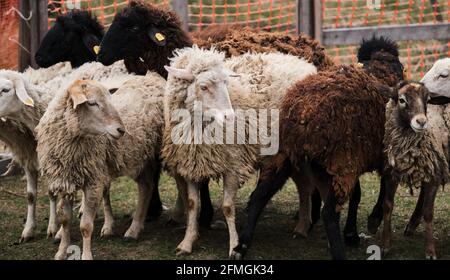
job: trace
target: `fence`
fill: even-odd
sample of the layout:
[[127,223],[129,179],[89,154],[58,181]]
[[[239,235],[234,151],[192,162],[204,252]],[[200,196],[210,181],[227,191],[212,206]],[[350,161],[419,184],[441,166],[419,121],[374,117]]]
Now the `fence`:
[[[450,27],[450,1],[442,0],[282,0],[148,0],[161,6],[171,7],[177,11],[185,23],[185,27],[191,31],[204,29],[211,25],[236,23],[261,30],[274,31],[295,34],[300,30],[316,37],[325,45],[329,54],[339,63],[351,63],[356,61],[357,45],[362,37],[367,36],[372,33],[389,35],[399,42],[402,61],[406,66],[408,78],[420,78],[429,68],[436,59],[446,56],[450,56],[449,45]],[[128,0],[49,0],[48,6],[45,10],[45,25],[50,27],[54,23],[57,12],[65,12],[73,8],[79,8],[91,10],[105,26],[109,26],[115,14],[127,4]],[[7,6],[12,0],[0,0],[2,4],[0,11],[3,16],[5,9],[3,3]],[[47,2],[43,0],[19,0],[23,2]],[[2,40],[6,37],[2,31]],[[39,40],[40,35],[33,40]],[[43,24],[41,19],[38,24]]]

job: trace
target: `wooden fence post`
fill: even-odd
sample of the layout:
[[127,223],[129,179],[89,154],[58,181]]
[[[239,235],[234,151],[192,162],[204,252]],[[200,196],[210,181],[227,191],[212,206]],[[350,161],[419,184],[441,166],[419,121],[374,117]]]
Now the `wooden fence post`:
[[34,58],[34,56],[47,30],[47,8],[48,0],[20,0],[20,11],[24,17],[31,17],[28,21],[21,18],[19,28],[19,41],[22,46],[19,50],[19,71],[23,71],[30,65],[35,68],[37,67]]
[[316,39],[320,42],[322,41],[322,4],[321,0],[297,0],[297,8],[296,12],[297,24],[297,30],[302,33]]
[[[31,50],[30,39],[30,31],[29,22],[24,20],[25,19],[20,18],[19,23],[19,41],[21,45],[19,48],[19,61],[18,65],[19,71],[23,71],[30,65],[31,61],[30,48]],[[19,10],[25,17],[29,16],[30,11],[29,2],[28,0],[19,0]]]
[[172,10],[176,12],[180,18],[182,22],[183,28],[185,31],[189,31],[189,15],[188,0],[172,0],[171,3]]

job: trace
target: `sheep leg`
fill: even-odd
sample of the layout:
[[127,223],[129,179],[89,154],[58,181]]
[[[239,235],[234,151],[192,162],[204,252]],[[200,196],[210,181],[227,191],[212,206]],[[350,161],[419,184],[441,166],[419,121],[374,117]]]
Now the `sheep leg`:
[[158,163],[154,168],[152,180],[153,180],[154,190],[150,201],[149,206],[147,213],[147,220],[156,219],[160,217],[163,211],[163,204],[162,204],[159,192],[158,185],[161,172],[161,163]]
[[25,226],[22,232],[19,242],[22,243],[26,242],[30,240],[34,237],[34,231],[36,227],[36,207],[38,171],[36,170],[31,170],[25,167],[25,172],[27,180],[27,216]]
[[433,227],[434,205],[437,192],[439,185],[428,185],[421,188],[426,188],[425,191],[426,192],[423,205],[424,211],[423,215],[424,219],[425,226],[426,240],[426,259],[430,259],[433,260],[437,258],[435,248],[435,243],[433,233]]
[[224,181],[224,196],[223,201],[222,208],[227,224],[229,232],[229,257],[232,258],[232,253],[234,248],[238,245],[239,241],[238,233],[236,229],[235,204],[235,200],[238,188],[239,188],[239,181],[237,176],[226,174],[223,179]]
[[176,251],[176,255],[189,254],[192,252],[193,243],[197,240],[199,235],[198,230],[198,222],[197,217],[198,219],[199,205],[199,188],[198,184],[188,181],[187,184],[187,226],[184,238],[182,242],[177,246]]
[[357,180],[352,194],[350,198],[347,218],[346,223],[344,229],[344,241],[347,246],[354,247],[358,247],[360,243],[360,240],[357,229],[357,217],[358,209],[361,198],[361,188],[359,180]]
[[301,172],[295,170],[292,174],[292,178],[294,182],[297,187],[299,198],[299,219],[293,233],[293,238],[301,237],[303,238],[307,238],[308,232],[312,224],[311,215],[311,194],[314,190],[313,183],[310,178],[310,171],[309,167],[305,164],[300,167]]
[[182,220],[186,213],[187,207],[187,199],[188,201],[187,194],[187,185],[185,180],[178,176],[173,177],[175,180],[178,193],[175,207],[171,214],[171,216],[168,222],[168,224],[178,224],[182,223]]
[[[239,238],[239,244],[233,250],[231,257],[235,259],[242,259],[245,255],[250,245],[256,226],[258,220],[263,210],[272,197],[281,189],[288,179],[292,172],[290,161],[288,159],[284,159],[280,163],[277,159],[273,159],[274,166],[264,166],[261,170],[257,185],[250,197],[247,208],[248,215],[247,216],[247,223]],[[282,155],[278,155],[275,157],[283,157]]]
[[84,198],[83,202],[84,204],[84,211],[80,223],[80,231],[83,239],[83,243],[82,260],[91,260],[93,259],[91,247],[93,228],[94,230],[94,222],[99,202],[100,202],[99,192],[103,192],[102,188],[92,186],[94,187],[83,188]]
[[312,207],[311,211],[311,215],[312,223],[310,228],[309,231],[313,230],[314,226],[316,225],[320,218],[320,214],[322,205],[322,200],[320,194],[320,192],[316,189],[315,189],[312,194],[311,199]]
[[376,234],[377,231],[383,219],[383,206],[385,194],[385,180],[384,176],[381,176],[380,183],[380,190],[378,198],[376,203],[371,213],[368,218],[367,227],[368,231],[372,234]]
[[49,215],[49,219],[47,231],[47,238],[51,237],[56,239],[56,235],[58,230],[58,226],[56,214],[57,205],[57,195],[50,191],[48,192],[50,208]]
[[200,208],[199,223],[200,227],[208,229],[210,229],[212,220],[214,215],[214,209],[211,200],[209,190],[209,179],[206,180],[202,182],[201,181],[200,192]]
[[70,226],[72,215],[72,208],[73,200],[67,197],[63,197],[60,201],[58,205],[57,213],[59,221],[62,226],[60,231],[61,233],[61,240],[59,246],[58,251],[55,256],[55,260],[65,260],[67,257],[67,249],[70,244]]
[[101,235],[99,235],[103,238],[107,238],[112,236],[113,234],[113,229],[114,221],[111,203],[110,198],[110,185],[108,184],[103,190],[103,197],[104,217],[104,222],[103,226],[101,230]]
[[82,191],[81,196],[81,201],[80,206],[77,217],[80,219],[82,217],[84,209],[84,194]]
[[[147,176],[153,174],[143,174],[138,178],[137,182],[139,190],[137,208],[134,214],[132,224],[126,232],[124,236],[125,241],[137,240],[141,232],[144,228],[145,220],[150,201],[154,190],[154,180],[152,180],[153,176]],[[151,169],[151,167],[146,167],[147,169]]]
[[391,235],[392,233],[391,220],[394,203],[395,194],[398,186],[398,184],[389,179],[386,178],[385,190],[385,194],[383,206],[383,222],[382,245],[382,252],[384,257],[388,253],[392,246],[392,239]]
[[336,210],[337,202],[335,195],[333,191],[329,191],[326,197],[325,203],[322,210],[322,217],[326,231],[330,247],[330,251],[332,258],[336,260],[340,260],[345,259],[345,252],[344,247],[341,236],[339,223],[340,217],[340,212]]
[[409,222],[406,227],[404,231],[404,235],[407,236],[412,236],[414,233],[418,225],[419,225],[424,213],[424,207],[425,189],[421,187],[419,197],[414,211],[411,217]]

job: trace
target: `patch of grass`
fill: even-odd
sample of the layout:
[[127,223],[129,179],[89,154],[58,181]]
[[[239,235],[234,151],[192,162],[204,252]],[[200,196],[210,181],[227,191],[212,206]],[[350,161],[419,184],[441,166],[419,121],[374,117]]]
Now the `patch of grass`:
[[[170,213],[165,211],[158,221],[149,221],[138,243],[124,243],[121,237],[127,229],[136,204],[137,190],[135,183],[127,178],[120,178],[114,182],[111,192],[112,203],[115,219],[115,230],[116,236],[108,240],[99,239],[104,214],[100,210],[95,223],[95,230],[93,242],[93,251],[95,259],[226,259],[228,252],[228,233],[226,229],[210,230],[202,230],[200,240],[196,243],[192,255],[179,257],[175,256],[174,250],[184,235],[184,228],[166,225]],[[321,222],[307,239],[292,239],[292,231],[296,223],[293,217],[298,207],[297,190],[290,180],[283,190],[275,196],[264,212],[259,222],[252,247],[247,258],[259,260],[280,259],[329,259],[326,236]],[[14,245],[20,236],[26,212],[25,182],[17,177],[0,179],[0,259],[52,259],[58,247],[46,238],[46,228],[48,220],[48,202],[45,183],[41,181],[38,200],[38,220],[37,235],[34,241],[26,244]],[[410,196],[405,188],[399,188],[393,217],[394,239],[393,248],[388,257],[390,259],[424,259],[424,246],[423,227],[419,227],[417,235],[407,238],[403,236],[403,230],[414,208],[417,196]],[[450,203],[450,192],[446,190],[439,192],[436,203],[435,218],[435,232],[438,255],[443,259],[450,259],[450,224],[448,218]],[[363,188],[358,220],[359,232],[367,233],[366,226],[367,218],[378,195],[379,177],[373,174],[367,174],[361,178]],[[246,216],[245,209],[247,200],[255,184],[255,179],[248,182],[238,193],[237,206],[237,216],[238,230],[244,225]],[[160,191],[164,205],[172,206],[175,204],[177,193],[173,178],[163,175],[160,182]],[[347,256],[351,259],[367,259],[366,249],[368,245],[379,243],[381,237],[377,234],[363,243],[358,249],[347,249]],[[215,210],[215,219],[223,219],[220,207],[222,196],[222,188],[214,181],[210,186]],[[72,243],[81,247],[81,239],[78,227],[80,221],[74,217],[72,225]],[[343,227],[346,218],[345,211],[341,221]]]

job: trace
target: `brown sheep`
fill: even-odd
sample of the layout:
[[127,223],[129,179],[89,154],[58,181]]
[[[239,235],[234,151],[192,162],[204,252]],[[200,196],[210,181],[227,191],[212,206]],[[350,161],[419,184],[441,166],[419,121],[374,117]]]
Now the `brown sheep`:
[[[345,66],[334,66],[295,84],[286,94],[282,102],[280,114],[280,140],[281,144],[279,158],[273,162],[279,165],[265,171],[249,202],[249,213],[248,224],[240,238],[240,245],[235,248],[235,254],[238,258],[245,254],[251,240],[257,219],[268,200],[282,187],[284,178],[292,175],[304,180],[313,181],[320,192],[325,203],[322,214],[333,258],[342,260],[345,256],[339,226],[339,217],[342,206],[349,198],[360,175],[375,170],[381,171],[383,165],[382,150],[385,116],[385,105],[388,100],[383,94],[389,91],[387,86],[394,86],[398,81],[403,79],[403,67],[398,58],[397,44],[381,37],[362,42],[358,56],[365,67]],[[330,196],[326,194],[331,190]]]

